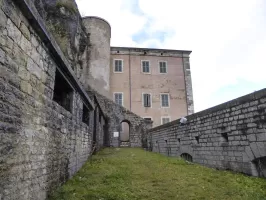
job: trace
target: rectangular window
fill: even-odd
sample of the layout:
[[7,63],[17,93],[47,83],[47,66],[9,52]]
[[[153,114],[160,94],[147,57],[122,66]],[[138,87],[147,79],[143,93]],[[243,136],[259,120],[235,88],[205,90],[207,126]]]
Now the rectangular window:
[[160,61],[159,63],[159,67],[160,73],[167,73],[167,63],[164,61]]
[[161,94],[161,107],[169,107],[169,94]]
[[148,117],[143,118],[148,121],[152,121],[152,118]]
[[119,104],[119,105],[123,106],[123,93],[114,93],[114,99],[115,103]]
[[72,112],[73,97],[74,91],[70,84],[69,83],[61,73],[58,69],[56,69],[55,82],[54,89],[53,100],[63,107],[64,108],[69,111]]
[[88,108],[83,104],[83,109],[82,118],[82,122],[83,122],[89,126],[90,118],[90,113]]
[[170,122],[170,117],[162,117],[161,120],[161,124],[165,124]]
[[123,72],[123,60],[114,60],[114,72]]
[[151,95],[149,94],[143,94],[143,106],[146,107],[151,107]]
[[150,73],[150,70],[149,61],[142,61],[142,72],[145,73]]

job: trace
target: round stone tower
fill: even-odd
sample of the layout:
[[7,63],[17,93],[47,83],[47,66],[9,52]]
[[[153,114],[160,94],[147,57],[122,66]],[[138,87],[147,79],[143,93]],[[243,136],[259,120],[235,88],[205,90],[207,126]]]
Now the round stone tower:
[[89,34],[90,42],[89,40],[90,45],[89,52],[88,67],[86,75],[86,84],[88,85],[103,95],[110,98],[110,87],[109,83],[110,75],[110,48],[111,28],[110,24],[104,19],[97,17],[91,16],[89,17],[84,17],[82,20],[84,25],[86,29],[87,34]]

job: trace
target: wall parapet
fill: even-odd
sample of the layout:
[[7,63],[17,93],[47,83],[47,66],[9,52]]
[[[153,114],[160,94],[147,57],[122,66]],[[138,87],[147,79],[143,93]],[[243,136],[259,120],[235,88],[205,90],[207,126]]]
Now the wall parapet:
[[203,111],[187,116],[187,124],[181,125],[179,119],[163,125],[148,130],[148,142],[150,150],[170,156],[183,157],[188,157],[182,155],[189,155],[194,162],[218,169],[227,169],[251,175],[266,177],[266,134],[265,130],[266,126],[266,89],[265,89],[246,95]]
[[[209,116],[207,115],[224,109],[229,109],[232,107],[236,106],[253,101],[266,97],[266,88],[255,92],[245,95],[229,101],[210,108],[195,113],[187,116],[183,116],[186,117],[188,119],[188,123],[191,119],[194,119],[198,117]],[[177,119],[166,124],[161,125],[153,128],[148,131],[154,131],[158,130],[162,128],[168,127],[174,124],[179,124],[180,120],[181,119]]]

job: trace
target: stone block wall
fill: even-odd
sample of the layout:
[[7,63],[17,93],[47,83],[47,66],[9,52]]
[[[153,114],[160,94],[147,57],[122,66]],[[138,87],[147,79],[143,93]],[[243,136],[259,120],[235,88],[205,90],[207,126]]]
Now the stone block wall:
[[[47,199],[50,193],[78,171],[92,153],[92,149],[96,151],[103,147],[112,145],[113,141],[108,132],[119,125],[121,119],[125,119],[127,114],[132,116],[128,118],[133,124],[132,145],[141,147],[147,128],[142,118],[132,113],[128,114],[126,110],[103,96],[97,99],[97,92],[91,95],[91,99],[84,89],[75,70],[75,66],[69,65],[74,63],[61,50],[53,36],[48,30],[44,20],[35,6],[36,1],[28,0],[0,0],[0,200],[7,200],[12,199],[21,200]],[[66,93],[61,102],[55,101],[60,96],[61,92],[66,92],[67,90],[72,91]],[[58,77],[61,77],[59,82],[64,80],[58,88]],[[85,116],[85,107],[87,107],[87,115]],[[87,123],[83,123],[85,117]]]
[[200,112],[187,116],[187,123],[184,125],[180,125],[178,120],[163,125],[149,130],[148,139],[149,149],[155,152],[161,153],[168,156],[181,157],[194,162],[211,167],[221,169],[229,169],[234,171],[256,176],[266,177],[266,106],[266,89],[253,93]]
[[[29,1],[22,1],[0,0],[0,199],[46,199],[48,194],[79,170],[90,154],[92,145],[93,119],[93,112],[90,112],[90,122],[91,126],[87,126],[82,120],[83,104],[85,104],[92,110],[94,105],[82,91],[75,79],[70,77],[72,73],[68,66],[62,66],[65,62],[59,48],[53,45],[52,38],[46,37],[50,35],[45,31],[45,26],[41,26],[41,21],[35,21],[39,18],[36,10],[34,14],[28,11],[34,12],[34,7],[30,7]],[[55,77],[56,71],[60,68],[65,70],[64,74],[69,73],[67,77],[74,89],[72,104],[72,108],[70,112],[65,109],[53,100]],[[60,65],[56,56],[62,59]]]
[[119,147],[121,143],[120,137],[113,137],[114,132],[120,132],[121,122],[127,122],[129,125],[129,147],[141,147],[146,148],[147,138],[147,133],[148,129],[152,127],[152,122],[146,121],[142,118],[123,107],[115,103],[108,98],[100,94],[96,91],[90,88],[87,92],[91,98],[95,97],[96,100],[103,113],[106,118],[106,135],[104,136],[105,146],[110,146]]

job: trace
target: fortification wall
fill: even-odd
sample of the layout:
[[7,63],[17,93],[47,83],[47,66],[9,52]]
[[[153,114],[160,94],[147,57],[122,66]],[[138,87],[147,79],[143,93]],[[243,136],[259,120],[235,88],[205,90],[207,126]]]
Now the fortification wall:
[[[71,176],[78,171],[94,150],[98,150],[105,145],[110,145],[108,127],[119,126],[120,121],[109,120],[105,113],[111,112],[111,107],[102,107],[93,93],[90,98],[79,81],[71,61],[61,50],[54,37],[47,28],[46,22],[34,5],[38,1],[24,0],[0,0],[0,199],[33,200],[47,199],[48,195]],[[142,137],[146,132],[140,117],[132,114],[137,118],[140,132],[138,137]],[[114,107],[117,113],[124,113],[123,109],[118,110],[112,101],[109,105]],[[139,140],[133,144],[143,145]],[[107,97],[101,96],[103,102]],[[53,1],[45,1],[48,3]]]
[[[101,125],[93,123],[93,112],[94,104],[88,97],[75,77],[73,71],[51,35],[47,32],[44,23],[33,5],[28,1],[18,0],[20,1],[0,0],[0,139],[0,199],[46,199],[50,192],[63,183],[79,169],[87,159],[91,152],[93,127],[98,125],[101,130]],[[56,76],[59,70],[73,90],[71,100],[71,107],[69,111],[64,108],[54,101],[54,95]],[[85,104],[89,111],[89,125],[82,122],[83,111]],[[97,140],[102,140],[100,133]]]
[[193,162],[202,164],[211,167],[221,169],[229,169],[234,171],[256,176],[266,177],[266,116],[265,112],[266,106],[266,89],[247,95],[217,106],[192,115],[187,116],[187,124],[181,126],[177,120],[149,130],[149,135],[148,142],[150,150],[170,156],[183,157],[188,160],[193,160]]
[[[142,118],[123,107],[115,103],[111,100],[100,94],[91,88],[88,92],[88,93],[91,98],[94,96],[97,100],[98,105],[102,109],[108,123],[108,126],[105,127],[107,136],[104,136],[105,146],[110,146],[117,147],[121,146],[120,136],[121,128],[121,122],[127,122],[129,125],[129,147],[140,147],[147,148],[147,133],[148,129],[152,127],[152,122],[146,121]],[[114,132],[119,132],[119,136],[114,138]]]

